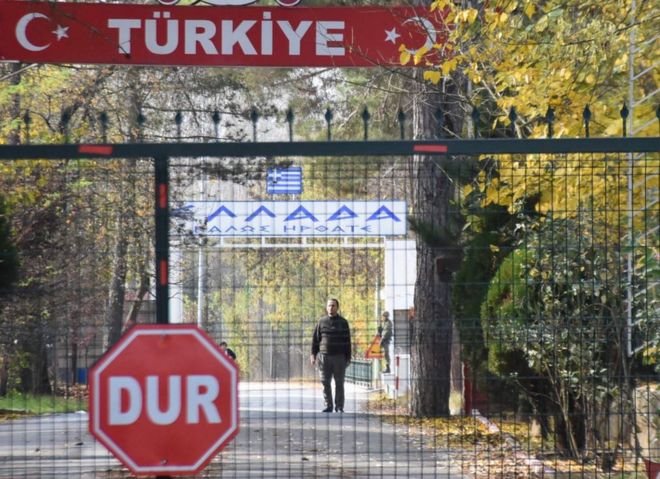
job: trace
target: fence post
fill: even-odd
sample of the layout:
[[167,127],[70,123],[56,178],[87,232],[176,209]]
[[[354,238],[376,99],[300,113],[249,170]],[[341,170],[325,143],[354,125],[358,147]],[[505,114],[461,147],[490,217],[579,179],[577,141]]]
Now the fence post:
[[623,104],[622,110],[621,108],[620,113],[622,121],[622,125],[623,137],[627,137],[627,119],[629,115],[629,111],[627,106],[625,102]]
[[256,108],[257,107],[253,106],[250,112],[250,118],[252,125],[252,130],[253,142],[257,143],[257,125],[259,117],[259,113]]
[[548,130],[547,135],[550,140],[553,136],[553,124],[555,117],[554,113],[554,109],[550,106],[549,106],[546,113],[545,118],[547,124]]
[[294,115],[293,111],[291,107],[290,106],[287,110],[286,115],[286,121],[288,125],[289,141],[289,142],[293,142],[293,129]]
[[369,121],[371,116],[367,106],[365,106],[362,113],[363,126],[364,130],[364,141],[368,141],[368,133]]
[[29,145],[30,143],[30,133],[31,117],[29,111],[30,110],[26,110],[23,119],[25,127],[25,143]]
[[218,110],[217,109],[213,112],[212,116],[212,120],[214,125],[214,132],[215,142],[220,141],[220,126],[221,116]]
[[101,128],[102,143],[107,143],[107,133],[108,121],[108,117],[107,113],[104,111],[99,114],[99,121]]
[[472,110],[471,115],[473,126],[473,138],[478,138],[479,136],[479,125],[480,113],[477,107],[475,106]]
[[169,318],[169,205],[169,174],[167,157],[155,157],[155,245],[156,267],[156,324],[169,324]]
[[589,128],[591,116],[591,112],[588,103],[584,108],[583,112],[583,116],[585,131],[585,137],[588,138],[590,137],[590,130]]
[[510,134],[511,138],[515,138],[516,136],[516,132],[515,123],[517,119],[517,113],[515,107],[511,107],[508,117],[510,121],[510,127],[511,129]]
[[182,130],[182,123],[183,119],[181,111],[177,111],[177,112],[174,119],[176,125],[176,129],[177,141],[181,142]]
[[140,143],[143,141],[143,128],[146,121],[146,118],[143,113],[141,108],[142,107],[138,108],[138,113],[136,118],[137,128],[138,129],[137,134],[137,142]]
[[63,143],[69,143],[69,124],[71,117],[70,111],[68,109],[64,109],[61,114],[60,123],[60,131],[63,135]]
[[333,116],[333,114],[330,108],[328,107],[326,111],[324,116],[326,121],[327,129],[327,141],[331,141],[332,139],[332,132],[331,128]]
[[402,108],[399,108],[397,116],[397,120],[399,124],[400,132],[400,139],[403,140],[405,139],[405,123],[406,117],[405,113]]

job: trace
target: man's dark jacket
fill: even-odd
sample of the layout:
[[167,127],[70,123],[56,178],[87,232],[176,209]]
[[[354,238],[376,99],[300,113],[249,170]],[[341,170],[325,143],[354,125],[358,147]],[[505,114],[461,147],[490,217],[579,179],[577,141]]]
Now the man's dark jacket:
[[331,355],[337,355],[341,354],[345,356],[348,361],[351,357],[351,342],[349,325],[347,320],[339,315],[333,317],[327,316],[320,319],[314,330],[312,340],[312,349],[311,354],[315,357],[319,352]]

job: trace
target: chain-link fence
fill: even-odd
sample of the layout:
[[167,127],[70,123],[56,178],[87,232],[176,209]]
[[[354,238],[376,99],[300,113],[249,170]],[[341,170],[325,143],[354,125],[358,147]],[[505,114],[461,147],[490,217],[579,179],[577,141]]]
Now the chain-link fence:
[[[0,477],[125,477],[130,473],[88,434],[87,376],[92,365],[135,324],[156,323],[157,300],[153,157],[168,158],[168,316],[171,323],[194,323],[234,352],[239,369],[240,433],[208,466],[200,477],[498,477],[641,477],[659,460],[658,437],[659,245],[658,241],[660,160],[656,147],[627,151],[622,138],[617,153],[589,152],[588,139],[577,148],[551,139],[528,154],[486,140],[474,154],[453,154],[451,141],[413,146],[403,156],[400,142],[376,144],[377,156],[346,154],[339,143],[327,144],[331,154],[285,153],[286,143],[260,156],[247,150],[265,146],[242,144],[235,155],[187,152],[180,144],[175,155],[145,144],[134,159],[2,160],[0,200]],[[319,374],[342,349],[333,349],[332,338],[315,331],[320,320],[328,316],[329,298],[350,326],[350,364],[334,373],[345,378],[345,399],[324,396]],[[171,410],[171,392],[161,383],[158,407]],[[92,156],[122,154],[71,145],[72,150]],[[127,397],[119,397],[119,410],[126,407]]]

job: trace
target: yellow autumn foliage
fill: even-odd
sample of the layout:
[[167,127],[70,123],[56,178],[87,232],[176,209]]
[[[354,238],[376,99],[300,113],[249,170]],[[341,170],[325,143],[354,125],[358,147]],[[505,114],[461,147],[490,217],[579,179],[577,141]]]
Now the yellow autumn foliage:
[[[631,39],[646,47],[635,56],[635,72],[650,70],[635,83],[635,99],[643,98],[657,90],[660,73],[654,66],[658,63],[657,32],[657,11],[652,2],[637,2],[633,10],[633,1],[603,2],[596,0],[549,0],[541,4],[532,0],[495,0],[483,3],[478,9],[472,6],[463,8],[455,2],[440,0],[432,3],[430,9],[439,19],[443,16],[451,23],[446,44],[433,47],[442,53],[440,62],[429,71],[440,72],[444,78],[457,70],[465,71],[474,85],[466,102],[475,105],[485,103],[499,107],[499,124],[505,123],[510,105],[515,104],[519,117],[527,120],[526,137],[545,137],[545,125],[537,121],[550,105],[555,109],[556,135],[560,132],[565,136],[580,136],[584,134],[581,112],[585,105],[601,105],[603,109],[593,114],[592,136],[621,135],[622,127],[619,111],[628,94],[629,65],[628,60]],[[655,102],[636,106],[637,125],[641,127],[645,121],[654,118]],[[652,122],[639,130],[636,135],[657,135],[657,124]],[[434,83],[438,81],[435,73],[426,77]],[[402,54],[402,63],[407,63],[412,58]]]
[[[455,54],[443,57],[423,78],[435,83],[457,71],[462,72],[473,84],[465,96],[465,103],[495,112],[492,122],[484,126],[499,129],[509,126],[508,113],[515,106],[519,119],[519,132],[528,137],[547,137],[547,124],[543,121],[549,106],[554,110],[554,137],[579,137],[585,135],[583,111],[588,104],[592,115],[590,126],[591,136],[621,136],[624,129],[620,111],[629,91],[629,57],[631,40],[643,46],[634,56],[635,73],[649,70],[634,83],[634,99],[651,96],[658,90],[659,70],[653,66],[658,64],[657,31],[657,9],[652,2],[581,0],[551,0],[541,3],[531,0],[494,0],[484,3],[477,9],[448,1],[435,1],[431,7],[431,11],[440,11],[454,21],[447,40]],[[481,175],[469,189],[479,188],[485,195],[485,202],[506,205],[513,211],[525,197],[539,196],[538,211],[559,217],[575,216],[579,210],[593,211],[594,220],[616,227],[627,224],[629,216],[634,216],[634,222],[643,222],[648,215],[630,215],[628,211],[640,211],[648,206],[648,192],[657,189],[660,162],[657,153],[639,157],[621,154],[497,156],[498,180]],[[658,135],[658,127],[655,115],[656,101],[635,105],[635,136]],[[655,215],[660,215],[656,204]]]
[[[588,211],[597,223],[618,227],[627,228],[629,194],[633,212],[638,212],[648,206],[647,191],[659,189],[660,158],[655,154],[640,156],[614,153],[610,154],[533,155],[502,155],[498,157],[499,178],[488,181],[483,177],[477,183],[485,183],[486,203],[506,204],[513,211],[516,205],[526,197],[539,195],[538,211],[544,214],[551,213],[556,217],[577,217],[579,211]],[[636,215],[635,228],[640,229],[645,227],[643,215]],[[654,216],[660,213],[656,204]]]

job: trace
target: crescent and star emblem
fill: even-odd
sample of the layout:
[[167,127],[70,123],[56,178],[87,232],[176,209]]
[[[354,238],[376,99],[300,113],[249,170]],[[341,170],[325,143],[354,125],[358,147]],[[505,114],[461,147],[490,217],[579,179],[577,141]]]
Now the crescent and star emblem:
[[423,48],[429,51],[433,48],[433,46],[436,42],[437,37],[437,33],[433,24],[429,19],[416,16],[418,17],[413,17],[403,22],[404,25],[410,23],[415,23],[422,27],[426,33],[426,41],[421,47],[416,50],[407,49],[408,53],[414,55]]
[[[426,40],[423,45],[416,49],[406,49],[406,51],[412,55],[415,55],[419,50],[424,49],[428,51],[432,49],[437,39],[437,32],[433,23],[429,19],[417,16],[407,19],[401,25],[405,25],[413,22],[423,28],[426,33]],[[395,44],[397,40],[401,36],[397,31],[395,26],[390,30],[385,30],[386,37],[385,42],[389,42]]]
[[[50,46],[52,42],[50,42],[44,45],[37,45],[30,41],[27,36],[27,29],[31,22],[37,19],[51,20],[47,15],[40,13],[29,13],[20,18],[16,25],[15,33],[17,41],[25,49],[34,52],[38,52],[44,50]],[[58,25],[56,29],[51,31],[58,41],[68,37],[68,33],[69,27]]]

